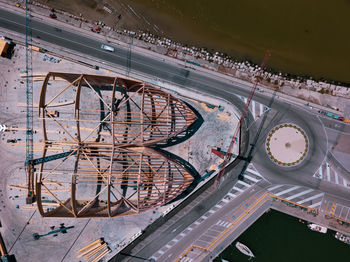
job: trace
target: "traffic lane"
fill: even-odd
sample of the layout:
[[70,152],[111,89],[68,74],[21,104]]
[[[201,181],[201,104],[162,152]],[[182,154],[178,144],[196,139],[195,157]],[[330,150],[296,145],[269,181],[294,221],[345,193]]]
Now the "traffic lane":
[[[248,90],[245,88],[241,88],[227,83],[227,81],[219,81],[200,73],[175,65],[166,63],[162,61],[154,59],[118,46],[112,45],[115,49],[117,53],[112,53],[100,49],[103,42],[95,40],[91,38],[79,35],[69,31],[52,26],[36,20],[31,20],[31,25],[33,29],[33,36],[40,39],[68,48],[81,53],[89,54],[99,59],[102,59],[121,66],[128,67],[132,70],[139,71],[153,77],[166,79],[166,80],[182,86],[190,86],[193,88],[206,88],[207,91],[211,91],[210,87],[218,86],[226,90],[234,88],[235,92],[240,95],[247,96]],[[1,25],[10,29],[21,33],[25,32],[25,16],[0,9]],[[262,94],[256,93],[254,99],[258,102],[265,104],[269,97]],[[337,129],[341,127],[340,126],[333,123],[329,127]],[[279,103],[275,103],[274,107],[280,107]],[[7,20],[13,20],[16,23],[12,23]],[[220,96],[220,92],[216,94]]]
[[[307,114],[301,109],[294,108],[293,114],[289,114],[290,109],[287,104],[280,107],[278,111],[269,111],[268,114],[270,114],[259,139],[256,145],[256,150],[253,156],[253,163],[259,172],[272,183],[277,184],[283,184],[287,183],[296,184],[302,184],[309,187],[318,187],[318,181],[312,177],[313,175],[325,159],[327,152],[327,137],[321,122],[314,117],[313,115]],[[267,135],[273,127],[283,123],[294,123],[301,127],[307,134],[309,141],[308,153],[304,160],[298,165],[294,167],[285,167],[279,166],[272,161],[271,161],[266,152],[265,144]]]
[[[241,204],[254,195],[261,187],[256,184],[238,196],[231,201],[227,203],[221,208],[214,213],[208,216],[208,218],[202,222],[202,223],[195,227],[186,235],[163,254],[157,259],[160,261],[168,261],[167,259],[175,260],[179,257],[199,239],[211,226],[216,224],[220,220],[224,220],[228,222],[232,222],[231,215],[238,211],[241,211],[235,215],[237,218],[243,213],[245,212],[245,209],[240,210],[241,208]],[[164,246],[169,242],[163,242],[162,245]],[[174,238],[180,233],[183,231],[178,231],[177,235]],[[149,257],[156,252],[154,253],[144,257]],[[265,182],[261,182],[262,185],[265,185]],[[201,248],[206,248],[205,246]],[[227,229],[225,228],[223,231]]]

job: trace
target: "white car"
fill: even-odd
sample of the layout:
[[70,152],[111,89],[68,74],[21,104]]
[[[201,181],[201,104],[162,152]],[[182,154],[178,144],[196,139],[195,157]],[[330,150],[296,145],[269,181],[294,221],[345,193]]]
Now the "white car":
[[110,52],[114,52],[115,50],[113,47],[103,44],[101,46],[102,50],[103,49]]

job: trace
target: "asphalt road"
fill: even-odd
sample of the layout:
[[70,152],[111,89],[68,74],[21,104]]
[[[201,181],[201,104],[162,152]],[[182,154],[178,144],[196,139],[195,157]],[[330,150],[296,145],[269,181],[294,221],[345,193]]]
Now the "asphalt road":
[[[303,108],[282,102],[281,103],[277,97],[270,107],[275,110],[270,110],[268,119],[264,124],[263,131],[259,137],[253,161],[259,171],[269,180],[274,183],[300,183],[314,187],[317,187],[317,181],[310,180],[308,174],[313,174],[324,159],[327,149],[326,133],[321,122],[316,115],[312,114]],[[143,55],[118,46],[114,46],[116,51],[113,53],[100,49],[102,42],[59,28],[38,21],[32,20],[32,36],[50,43],[112,63],[119,66],[129,67],[131,70],[136,71],[182,86],[220,97],[234,104],[238,104],[236,94],[248,96],[250,90],[244,87],[234,86],[227,81],[197,72],[191,69],[185,68]],[[274,164],[268,159],[263,145],[268,131],[278,124],[288,122],[296,123],[304,129],[309,136],[310,144],[309,154],[302,164],[297,167],[291,168],[281,168]],[[24,33],[25,18],[21,15],[17,14],[0,9],[0,26],[20,33]],[[266,105],[269,104],[271,97],[257,92],[255,93],[254,100]],[[253,125],[250,130],[252,138],[257,127]]]
[[[328,146],[327,137],[323,123],[318,116],[304,108],[287,103],[276,97],[273,101],[269,112],[256,145],[256,149],[253,153],[253,162],[257,170],[268,180],[274,184],[298,184],[321,190],[334,195],[342,196],[342,192],[333,187],[321,188],[319,180],[312,177],[325,158]],[[120,66],[124,67],[128,70],[137,71],[155,78],[178,85],[222,98],[242,108],[242,104],[236,95],[248,96],[250,90],[245,87],[234,85],[228,81],[190,69],[162,61],[109,43],[117,50],[113,53],[102,50],[100,41],[37,21],[32,21],[32,27],[33,37],[71,50],[92,57]],[[306,133],[309,139],[309,152],[305,160],[298,167],[279,167],[270,161],[265,151],[264,142],[268,133],[272,128],[281,123],[294,123],[300,126]],[[25,21],[23,16],[0,9],[0,27],[15,31],[23,34]],[[206,201],[200,206],[202,210],[196,210],[188,216],[184,216],[183,225],[193,222],[194,217],[206,210],[229,189],[235,181],[232,180],[224,186],[223,191],[218,191],[213,194],[211,201]],[[268,105],[272,97],[256,91],[254,101]],[[254,137],[261,121],[256,121],[249,129],[251,141]],[[327,127],[336,130],[342,130],[342,126],[332,121],[325,120]],[[242,164],[231,170],[232,177],[237,177]],[[169,232],[174,229],[170,227]],[[251,121],[251,114],[248,121]]]

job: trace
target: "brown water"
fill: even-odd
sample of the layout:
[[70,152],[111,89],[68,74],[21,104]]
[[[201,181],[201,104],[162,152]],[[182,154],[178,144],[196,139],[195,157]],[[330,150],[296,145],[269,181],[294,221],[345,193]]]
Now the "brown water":
[[336,0],[332,1],[320,0],[267,0],[261,1],[253,0],[153,0],[128,0],[132,6],[145,17],[156,24],[164,31],[164,35],[184,43],[225,52],[239,59],[249,59],[259,65],[267,49],[273,53],[267,65],[276,70],[301,75],[310,75],[316,78],[325,78],[350,83],[350,0]]

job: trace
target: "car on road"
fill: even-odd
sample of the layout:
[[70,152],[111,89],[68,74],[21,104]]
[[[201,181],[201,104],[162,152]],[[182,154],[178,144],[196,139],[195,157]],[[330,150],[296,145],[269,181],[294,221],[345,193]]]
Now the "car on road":
[[103,49],[110,52],[114,52],[115,50],[113,47],[103,44],[101,46],[102,50]]

